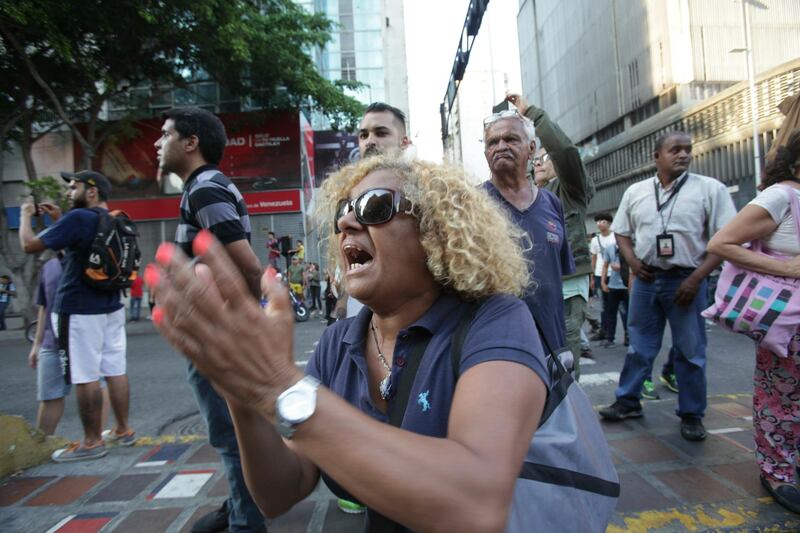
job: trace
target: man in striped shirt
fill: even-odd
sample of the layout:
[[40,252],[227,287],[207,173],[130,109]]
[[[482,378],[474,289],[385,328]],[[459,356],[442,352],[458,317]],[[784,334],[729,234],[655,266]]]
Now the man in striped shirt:
[[[174,240],[188,256],[192,257],[192,241],[201,230],[208,228],[225,247],[227,252],[246,280],[255,299],[260,297],[261,265],[250,245],[251,226],[244,199],[234,184],[217,167],[222,158],[227,139],[224,126],[217,116],[200,108],[188,107],[166,111],[161,137],[155,143],[162,175],[168,171],[177,174],[183,182],[183,193],[180,205],[180,219]],[[245,532],[266,531],[264,519],[249,493],[244,481],[236,435],[227,405],[205,377],[190,363],[188,378],[208,427],[209,441],[221,455],[229,484],[229,497],[221,508],[200,518],[192,527],[192,533],[209,533],[218,531]]]

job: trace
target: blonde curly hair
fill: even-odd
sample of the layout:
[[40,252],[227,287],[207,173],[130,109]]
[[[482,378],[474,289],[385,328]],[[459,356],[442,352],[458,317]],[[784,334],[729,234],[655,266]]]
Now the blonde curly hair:
[[[394,172],[403,182],[401,193],[414,204],[414,215],[418,221],[422,244],[427,256],[427,266],[434,278],[443,288],[453,290],[466,299],[476,299],[500,293],[522,296],[529,285],[528,261],[524,258],[522,245],[528,237],[507,216],[504,210],[483,190],[467,183],[463,169],[452,166],[417,160],[407,161],[398,152],[386,155],[367,158],[354,165],[345,167],[328,178],[323,184],[315,217],[320,226],[320,235],[327,235],[328,244],[337,242],[334,236],[335,213],[338,200],[348,197],[351,190],[371,172],[384,169]],[[342,268],[338,246],[328,245],[331,261]]]

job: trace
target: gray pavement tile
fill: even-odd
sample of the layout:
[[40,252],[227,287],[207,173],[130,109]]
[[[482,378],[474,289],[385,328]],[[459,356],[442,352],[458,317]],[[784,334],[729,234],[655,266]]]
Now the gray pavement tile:
[[616,512],[618,513],[651,509],[660,509],[675,506],[677,502],[667,497],[654,487],[638,474],[633,472],[620,474],[621,494],[617,505]]
[[614,449],[625,462],[636,463],[649,463],[669,461],[675,460],[679,458],[675,452],[651,435],[645,435],[621,440],[617,440],[610,442],[610,446]]
[[655,477],[688,503],[702,503],[717,502],[735,499],[741,497],[720,482],[701,470],[696,468],[682,469],[652,473]]
[[172,524],[182,511],[180,508],[167,508],[165,509],[156,509],[136,510],[132,512],[120,523],[113,529],[114,533],[140,533],[145,531],[155,533],[159,533],[165,531]]
[[744,490],[751,495],[757,497],[766,497],[768,494],[761,484],[759,467],[753,457],[750,461],[731,464],[723,464],[710,467],[710,470],[730,481]]
[[153,482],[160,477],[160,474],[152,473],[145,473],[143,474],[136,474],[122,475],[101,489],[90,499],[88,503],[92,503],[118,501],[128,501],[133,499],[140,494]]
[[743,449],[739,446],[724,439],[718,435],[709,434],[704,441],[695,442],[686,440],[679,434],[662,435],[660,439],[690,457],[693,461],[700,462],[711,461],[718,462],[735,460],[740,462],[753,454]]

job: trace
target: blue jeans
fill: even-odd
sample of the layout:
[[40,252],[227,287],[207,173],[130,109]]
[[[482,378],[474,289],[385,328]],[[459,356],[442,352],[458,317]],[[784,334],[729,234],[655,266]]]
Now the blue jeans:
[[199,373],[193,364],[189,363],[188,370],[188,380],[193,390],[201,412],[207,424],[210,443],[221,456],[228,481],[229,489],[228,507],[229,511],[229,532],[263,531],[264,519],[249,492],[244,481],[238,445],[232,420],[226,402],[216,391],[208,380]]
[[140,317],[142,298],[140,297],[132,297],[130,301],[130,317],[132,321],[139,321]]
[[692,303],[687,307],[681,307],[672,302],[679,285],[689,276],[689,271],[656,272],[655,282],[646,282],[635,278],[630,295],[628,321],[630,344],[616,393],[617,401],[628,407],[639,407],[641,388],[644,380],[650,377],[653,363],[661,348],[665,325],[668,320],[673,336],[673,343],[675,372],[679,386],[677,415],[681,417],[703,417],[706,406],[706,337],[704,321],[699,313],[705,308],[707,281],[702,282]]

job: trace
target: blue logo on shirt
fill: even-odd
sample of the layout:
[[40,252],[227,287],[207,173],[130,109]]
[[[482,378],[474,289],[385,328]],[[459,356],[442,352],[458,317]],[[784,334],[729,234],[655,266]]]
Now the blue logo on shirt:
[[430,410],[431,408],[428,398],[430,390],[424,392],[419,394],[417,400],[418,404],[422,407],[423,412]]

